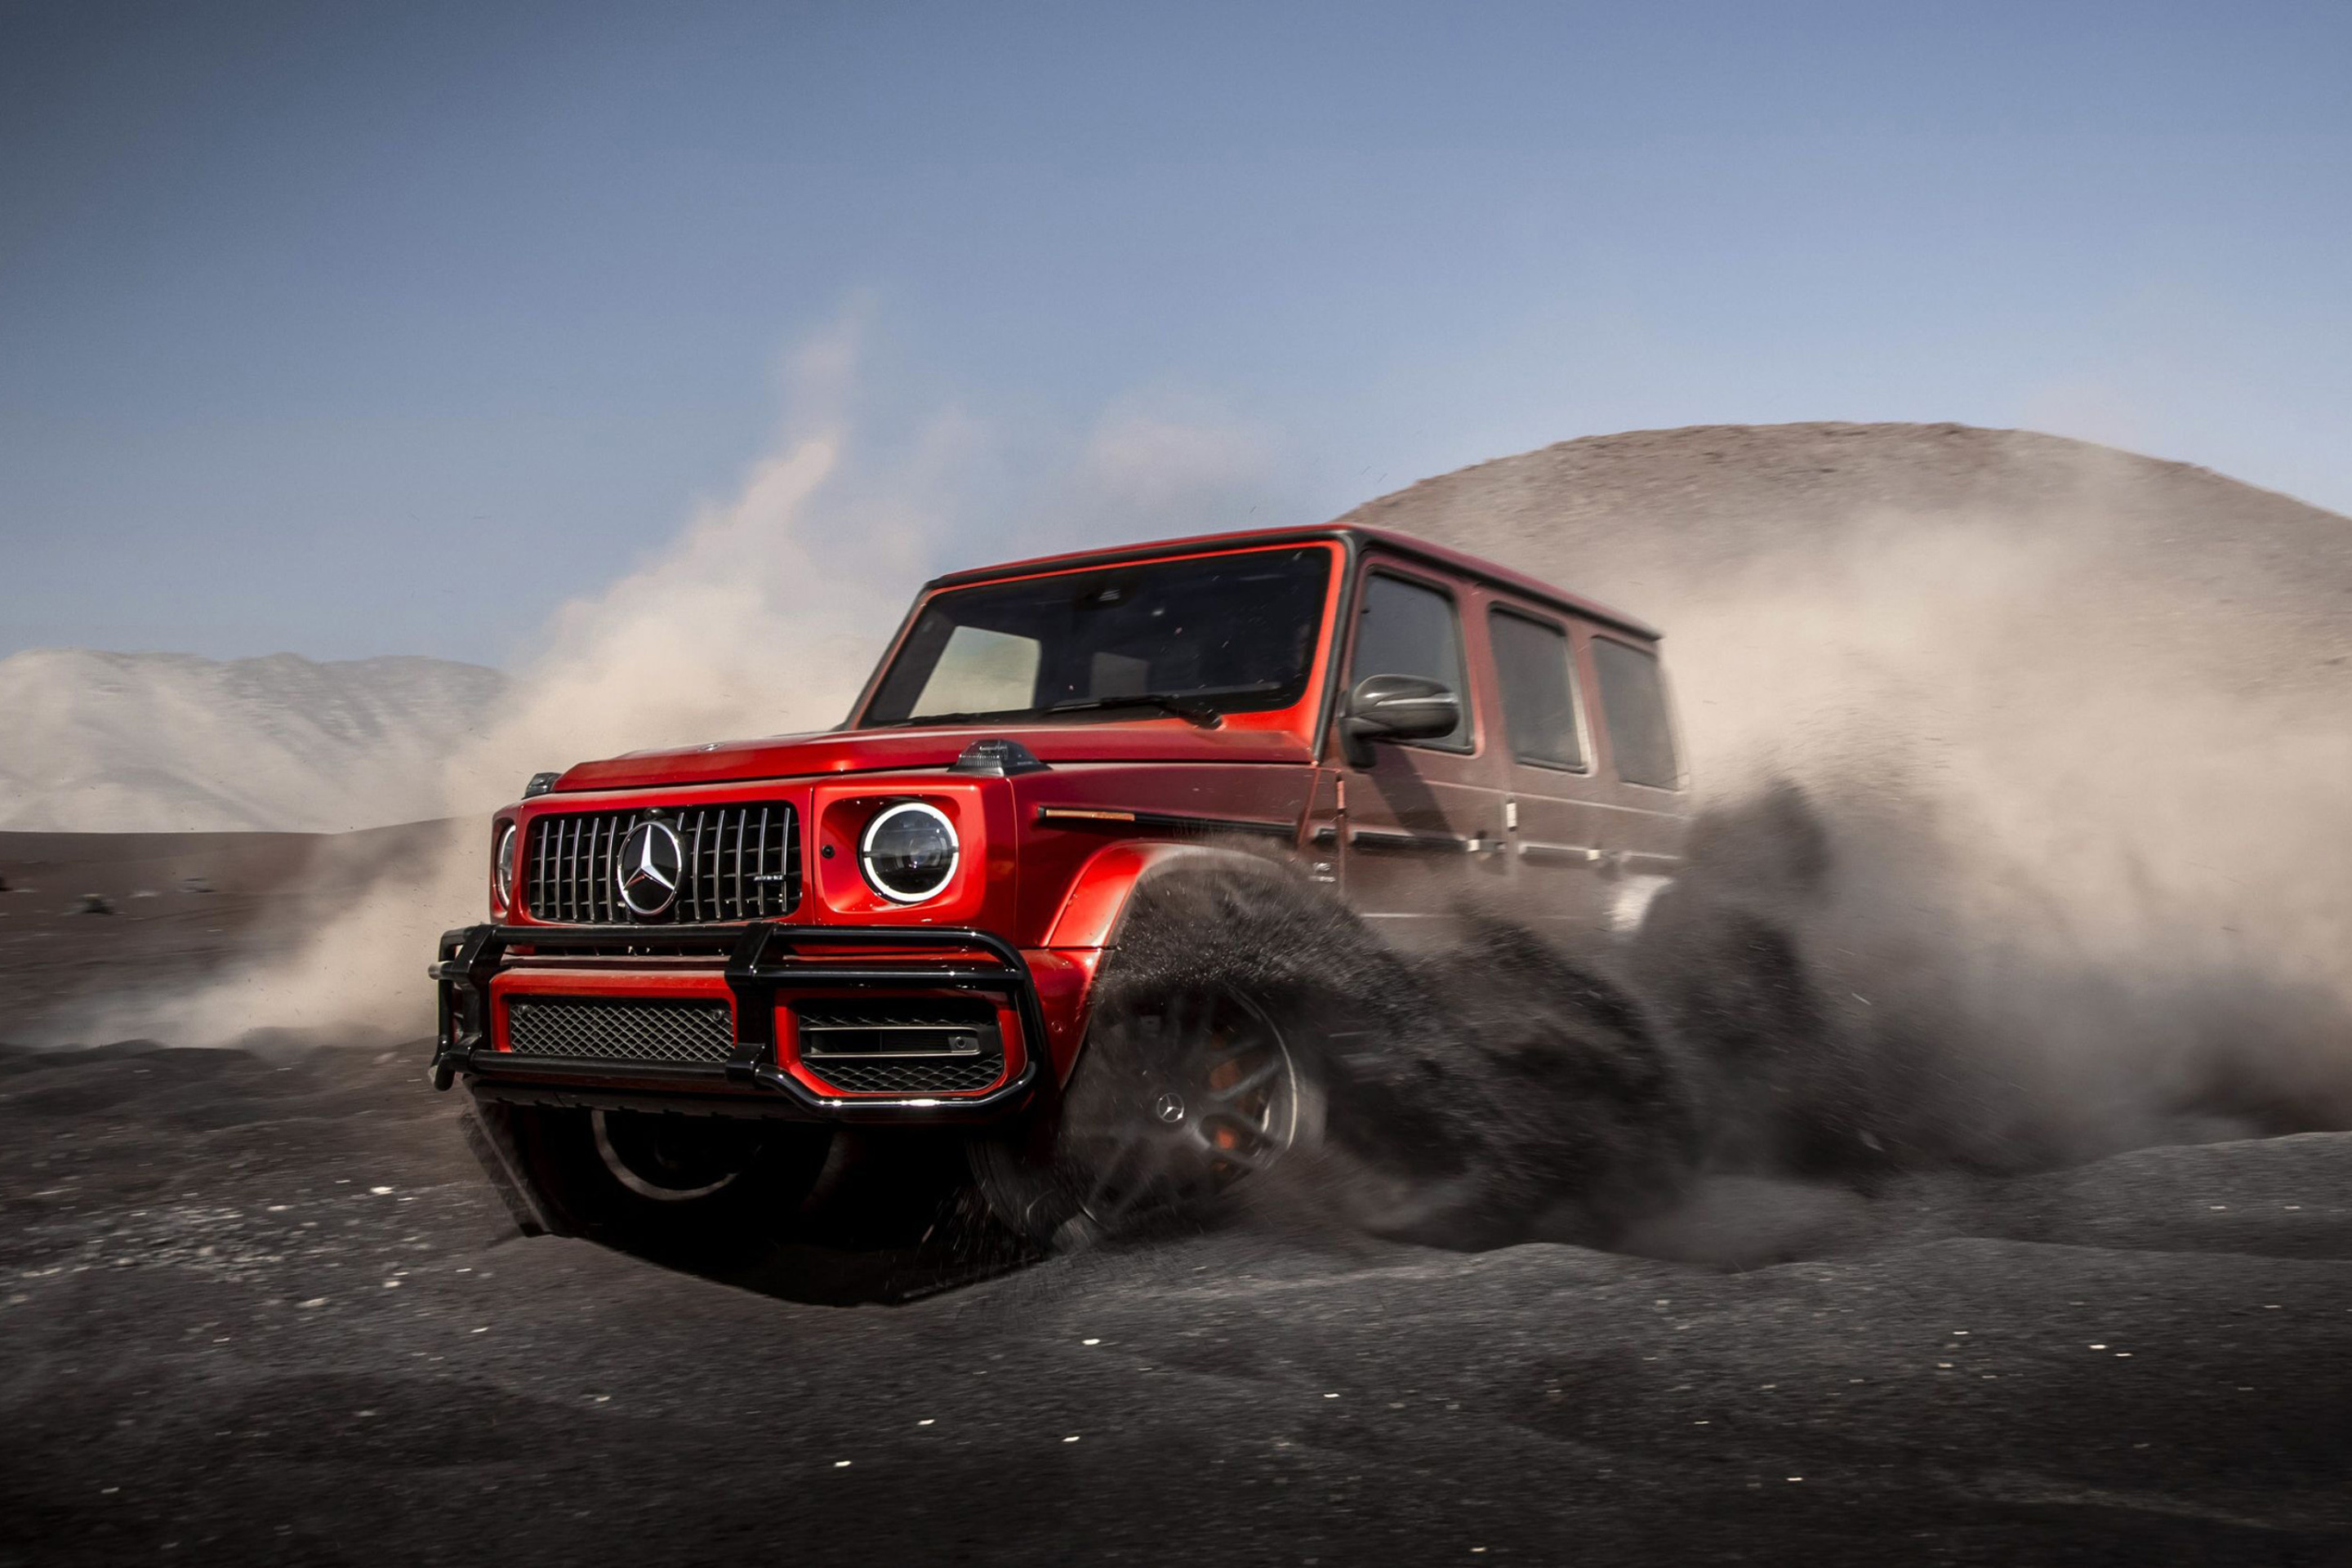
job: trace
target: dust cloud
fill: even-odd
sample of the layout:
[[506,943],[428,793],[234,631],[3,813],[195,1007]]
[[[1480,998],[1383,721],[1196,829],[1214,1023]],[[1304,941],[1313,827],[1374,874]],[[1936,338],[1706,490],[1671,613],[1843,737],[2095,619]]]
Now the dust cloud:
[[2204,963],[2237,960],[2352,989],[2352,837],[2345,833],[2345,781],[2352,776],[2352,712],[2340,682],[2312,680],[2312,649],[2199,597],[2197,582],[2168,583],[2135,569],[2093,512],[2063,537],[2020,538],[1998,524],[1886,515],[1827,559],[1760,567],[1661,607],[1679,631],[1669,645],[1694,754],[1717,799],[1783,776],[1909,817],[1905,833],[1932,834],[1944,856],[1931,883],[1939,900],[1979,926],[2031,920],[2046,938],[2105,961],[2163,952]]
[[[1808,1081],[1865,1079],[1900,1060],[1910,1082],[1874,1092],[1881,1143],[1984,1167],[2051,1162],[2157,1141],[2352,1124],[2352,850],[2345,788],[2352,774],[2352,717],[2331,626],[2290,589],[2214,570],[2206,541],[2154,549],[2106,500],[2108,462],[2094,454],[2057,523],[2023,531],[2012,519],[1877,511],[1815,560],[1759,564],[1672,607],[1693,747],[1728,797],[1749,801],[1711,821],[1689,896],[1740,900],[1793,935],[1822,999],[1822,1037],[1846,1043],[1810,1063]],[[1776,858],[1751,842],[1791,832],[1771,780],[1802,780],[1823,865],[1807,879],[1767,871]]]
[[1702,800],[1729,802],[1782,778],[1801,781],[1825,810],[1901,816],[1904,835],[1930,834],[1944,858],[1925,892],[1978,931],[2027,921],[2045,939],[2099,962],[2150,957],[2244,963],[2352,994],[2352,843],[2344,805],[2352,769],[2352,521],[2186,466],[2023,432],[1919,426],[1709,427],[1588,438],[1459,471],[1360,508],[1350,519],[1437,537],[1618,605],[1660,625]]
[[[987,426],[950,404],[913,423],[873,408],[878,353],[871,310],[859,304],[790,357],[782,434],[730,499],[709,505],[597,594],[565,605],[530,640],[530,656],[475,736],[445,761],[439,814],[449,821],[437,852],[386,863],[290,955],[261,955],[168,1005],[121,1000],[63,1026],[69,1038],[152,1037],[203,1045],[412,1039],[433,1029],[432,989],[422,974],[440,931],[485,917],[490,810],[516,797],[531,773],[627,751],[821,730],[839,723],[946,538],[989,535],[993,557],[1070,547],[1099,536],[1107,515],[1147,534],[1235,525],[1263,501],[1271,458],[1264,437],[1198,404],[1118,398],[1076,438],[1039,442],[1015,425]],[[1008,448],[1031,458],[1040,478],[1010,487],[998,472]]]
[[[1734,445],[1759,473],[1818,430],[1648,433],[1643,497],[1582,513],[1541,474],[1466,471],[1365,520],[1420,529],[1612,600],[1664,625],[1702,805],[1687,869],[1631,942],[1548,954],[1501,928],[1394,981],[1404,1047],[1374,1076],[1481,1080],[1446,1092],[1482,1110],[1467,1119],[1375,1111],[1349,1152],[1375,1226],[1613,1237],[1658,1220],[1677,1185],[1658,1178],[1660,1140],[1685,1151],[1685,1180],[1766,1176],[1865,1191],[1899,1172],[2021,1173],[2144,1146],[2352,1126],[2352,683],[2345,661],[2352,524],[2179,467],[2033,437],[2034,484],[2013,506],[1983,501],[2008,480],[1977,475],[1942,504],[1903,506],[1883,468],[1859,497],[1820,476],[1778,495],[1706,466]],[[1633,1205],[1589,1173],[1556,1181],[1565,1144],[1646,1173]],[[1533,1083],[1611,1085],[1598,1107],[1515,1116]],[[1458,1200],[1481,1185],[1514,1194],[1500,1205]],[[1690,502],[1708,484],[1753,505]]]
[[[1747,1089],[1809,1105],[1814,1137],[1832,1123],[1883,1155],[2000,1169],[2093,1156],[2148,1142],[2352,1124],[2352,853],[2344,784],[2352,775],[2352,710],[2317,628],[2274,600],[2239,600],[2188,552],[2150,554],[2106,506],[2095,465],[2061,526],[2023,532],[2009,519],[1877,513],[1824,557],[1757,566],[1675,609],[1676,663],[1695,750],[1727,804],[1704,822],[1684,903],[1780,933],[1804,971],[1813,1015],[1774,1048],[1784,1059]],[[1687,976],[1724,974],[1723,933],[1686,918],[1673,963],[1647,961],[1653,987],[1702,989]],[[1749,1033],[1774,1028],[1759,1005]]]
[[[273,1037],[410,1039],[432,1030],[432,989],[422,975],[441,931],[484,917],[489,855],[488,812],[517,795],[530,773],[621,751],[824,728],[842,719],[898,613],[920,528],[897,512],[888,489],[843,481],[845,434],[838,423],[803,414],[728,501],[706,507],[679,534],[595,595],[564,605],[533,641],[534,654],[476,736],[446,761],[442,814],[452,819],[436,851],[386,864],[290,955],[255,960],[157,1014],[147,1005],[82,1026],[86,1035],[148,1034],[200,1044],[265,1043]],[[855,342],[838,333],[806,349],[793,368],[803,407],[834,401],[833,383],[849,373]]]

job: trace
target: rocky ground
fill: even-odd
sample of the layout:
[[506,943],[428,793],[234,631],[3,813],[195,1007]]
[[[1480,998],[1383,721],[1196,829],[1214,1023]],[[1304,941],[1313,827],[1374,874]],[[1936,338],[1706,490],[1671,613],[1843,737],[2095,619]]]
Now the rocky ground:
[[2352,1562],[2352,1136],[2327,1134],[2137,1152],[2071,1172],[1986,1185],[1902,1187],[1874,1200],[1757,1183],[1715,1190],[1683,1222],[1790,1260],[1732,1271],[1539,1244],[1472,1255],[1244,1231],[1037,1266],[943,1290],[915,1251],[808,1254],[815,1290],[723,1285],[570,1240],[519,1237],[465,1149],[453,1101],[422,1083],[422,1045],[380,1054],[325,1047],[288,1059],[135,1046],[5,1058],[0,1089],[5,1286],[0,1300],[0,1551],[11,1561],[973,1562]]

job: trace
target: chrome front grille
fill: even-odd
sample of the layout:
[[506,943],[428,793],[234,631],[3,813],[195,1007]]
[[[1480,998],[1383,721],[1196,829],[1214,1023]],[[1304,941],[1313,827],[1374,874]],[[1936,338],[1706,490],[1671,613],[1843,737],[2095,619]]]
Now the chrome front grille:
[[[780,918],[799,903],[802,879],[801,850],[793,805],[773,802],[664,809],[660,816],[678,836],[683,864],[677,900],[658,921],[688,923]],[[526,905],[533,920],[560,923],[632,923],[637,921],[620,898],[614,871],[618,850],[631,830],[651,814],[646,810],[544,815],[533,824],[527,862]]]
[[525,1056],[677,1064],[725,1064],[734,1048],[732,1009],[724,1001],[607,1001],[592,998],[519,998],[507,1004],[509,1042],[514,1053]]

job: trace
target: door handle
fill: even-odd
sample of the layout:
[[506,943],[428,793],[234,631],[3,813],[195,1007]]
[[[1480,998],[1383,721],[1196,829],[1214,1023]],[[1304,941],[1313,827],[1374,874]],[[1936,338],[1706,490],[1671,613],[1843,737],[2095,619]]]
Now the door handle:
[[1602,850],[1591,847],[1531,840],[1521,840],[1517,849],[1523,858],[1538,863],[1599,865],[1608,858]]
[[1450,835],[1415,833],[1403,831],[1358,827],[1349,832],[1349,843],[1367,849],[1414,850],[1459,853],[1475,848],[1475,841]]

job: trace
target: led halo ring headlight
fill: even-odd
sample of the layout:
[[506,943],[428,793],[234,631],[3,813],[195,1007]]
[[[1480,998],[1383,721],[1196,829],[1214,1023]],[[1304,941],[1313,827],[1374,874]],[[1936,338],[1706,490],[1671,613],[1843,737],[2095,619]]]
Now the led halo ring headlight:
[[499,839],[494,858],[494,889],[498,902],[502,907],[512,907],[519,836],[517,826],[509,822],[504,827]]
[[886,807],[869,822],[860,840],[859,858],[860,871],[869,887],[885,898],[900,904],[919,903],[938,896],[952,880],[960,858],[960,839],[946,815],[929,804],[909,801]]

